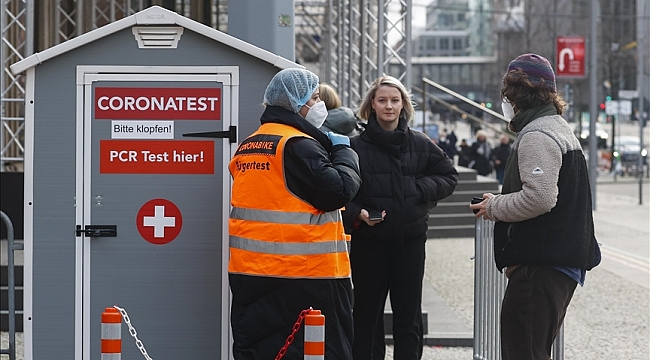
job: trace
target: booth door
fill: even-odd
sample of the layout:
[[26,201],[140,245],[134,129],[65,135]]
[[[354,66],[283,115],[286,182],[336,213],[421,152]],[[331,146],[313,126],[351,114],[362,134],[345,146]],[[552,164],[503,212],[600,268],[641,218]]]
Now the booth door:
[[[82,359],[101,359],[102,313],[115,305],[126,310],[131,324],[122,323],[122,359],[140,359],[142,349],[157,360],[218,358],[227,353],[228,293],[226,278],[227,250],[227,224],[230,184],[227,167],[230,156],[230,140],[202,136],[219,136],[218,132],[227,132],[230,125],[231,86],[227,75],[133,74],[89,75],[84,88],[83,223],[82,270],[81,312],[83,340]],[[131,334],[136,333],[144,348],[138,348]]]

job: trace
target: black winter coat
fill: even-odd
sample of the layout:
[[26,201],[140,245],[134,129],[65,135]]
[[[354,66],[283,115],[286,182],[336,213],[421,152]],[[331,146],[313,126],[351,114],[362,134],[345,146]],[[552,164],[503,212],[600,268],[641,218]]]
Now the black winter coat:
[[[358,153],[362,182],[361,187],[352,201],[345,206],[344,221],[351,234],[370,238],[397,241],[408,239],[426,239],[428,212],[437,202],[451,195],[456,186],[458,175],[453,163],[441,149],[423,133],[408,128],[406,119],[400,118],[398,128],[391,132],[387,131],[380,127],[373,112],[368,121],[365,131],[351,139],[351,147]],[[385,220],[372,227],[363,222],[355,221],[361,209],[372,210],[386,210]]]

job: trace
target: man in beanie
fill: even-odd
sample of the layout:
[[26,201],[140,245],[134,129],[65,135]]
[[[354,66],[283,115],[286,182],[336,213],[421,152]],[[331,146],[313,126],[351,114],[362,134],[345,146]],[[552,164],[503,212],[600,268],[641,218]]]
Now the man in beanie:
[[[298,319],[309,308],[320,310],[327,320],[325,331],[325,360],[352,359],[352,291],[350,264],[340,209],[355,196],[361,184],[357,154],[351,149],[347,136],[322,132],[319,128],[327,116],[327,111],[319,96],[317,75],[302,69],[285,69],[276,74],[268,85],[264,95],[265,108],[259,129],[241,142],[229,166],[233,180],[229,226],[230,244],[229,277],[232,299],[231,323],[233,334],[233,357],[238,360],[274,359],[283,348]],[[303,358],[304,324],[294,336],[296,340],[285,350],[284,359]]]
[[569,303],[578,284],[584,285],[586,272],[600,263],[600,252],[594,233],[591,193],[586,160],[579,142],[561,115],[566,104],[557,93],[554,72],[548,60],[536,54],[523,54],[511,62],[503,79],[502,96],[504,115],[510,118],[509,128],[517,134],[511,154],[507,160],[501,195],[483,194],[484,201],[469,208],[479,210],[476,216],[495,221],[494,234],[495,261],[498,269],[505,272],[509,280],[501,309],[501,343],[503,360],[550,360],[552,344],[562,324]]

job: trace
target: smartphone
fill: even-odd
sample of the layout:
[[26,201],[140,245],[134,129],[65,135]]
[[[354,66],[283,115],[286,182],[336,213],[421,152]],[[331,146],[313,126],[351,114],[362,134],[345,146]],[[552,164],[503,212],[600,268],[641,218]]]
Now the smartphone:
[[382,220],[383,219],[381,210],[370,210],[368,211],[369,215],[369,220],[372,221]]
[[[485,200],[484,198],[480,197],[473,197],[471,201],[471,204],[476,204],[480,203]],[[477,209],[473,209],[473,213],[475,214],[478,213],[479,210]]]

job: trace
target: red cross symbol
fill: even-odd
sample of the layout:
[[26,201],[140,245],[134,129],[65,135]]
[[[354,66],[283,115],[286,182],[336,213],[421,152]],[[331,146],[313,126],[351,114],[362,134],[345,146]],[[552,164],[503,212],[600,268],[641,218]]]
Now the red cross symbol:
[[153,244],[160,245],[166,244],[174,240],[180,232],[182,227],[182,216],[180,211],[176,205],[170,201],[165,199],[154,199],[145,203],[140,209],[136,217],[136,223],[138,231],[145,240]]

